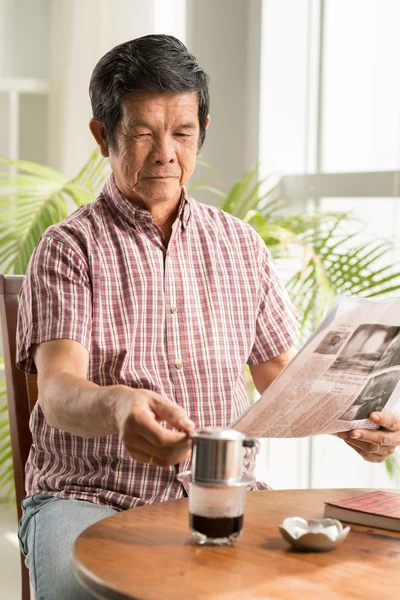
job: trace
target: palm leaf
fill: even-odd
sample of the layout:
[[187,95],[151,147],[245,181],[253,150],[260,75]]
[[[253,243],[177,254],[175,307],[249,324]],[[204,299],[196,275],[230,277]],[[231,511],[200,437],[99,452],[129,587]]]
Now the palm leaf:
[[[65,218],[68,213],[68,204],[78,207],[95,199],[108,174],[107,162],[95,151],[75,178],[69,179],[61,173],[48,167],[25,161],[12,161],[0,158],[0,166],[11,167],[9,172],[0,172],[0,260],[3,272],[22,274],[26,272],[27,266],[33,251],[41,236],[47,228]],[[5,388],[0,387],[0,487],[3,499],[12,500],[14,494],[13,473],[8,417],[5,395]]]
[[0,500],[13,500],[14,496],[13,473],[13,468],[11,452],[10,436],[8,415],[8,411],[6,401],[6,393],[4,383],[0,385]]
[[71,180],[61,173],[48,167],[25,161],[12,161],[0,158],[0,165],[13,167],[17,172],[0,173],[0,262],[5,265],[4,272],[24,273],[32,253],[41,236],[48,227],[64,219],[68,213],[68,203],[78,207],[91,201],[95,198],[107,175],[106,161],[95,151],[76,177]]
[[[244,219],[257,231],[270,250],[279,269],[282,259],[302,257],[300,268],[290,276],[286,284],[289,293],[302,314],[300,322],[301,344],[310,336],[328,312],[336,295],[354,295],[366,297],[386,296],[400,291],[400,271],[389,259],[393,246],[389,241],[373,240],[365,242],[362,238],[362,224],[347,213],[309,214],[295,210],[293,206],[277,195],[277,182],[267,185],[267,191],[261,192],[263,182],[252,184],[258,169],[251,169],[234,185],[220,206],[224,210]],[[386,463],[388,472],[393,478],[399,472],[400,466],[399,460],[391,457]]]
[[369,297],[390,294],[400,289],[400,272],[387,260],[392,249],[392,243],[385,241],[358,241],[362,225],[348,213],[316,213],[294,212],[293,206],[283,198],[275,197],[279,181],[274,181],[270,184],[263,182],[253,183],[258,168],[252,168],[236,183],[220,206],[224,210],[242,218],[255,228],[269,248],[279,268],[280,262],[283,258],[303,256],[302,265],[287,281],[287,289],[304,316],[301,323],[302,343],[306,339],[327,313],[335,296],[339,294]]

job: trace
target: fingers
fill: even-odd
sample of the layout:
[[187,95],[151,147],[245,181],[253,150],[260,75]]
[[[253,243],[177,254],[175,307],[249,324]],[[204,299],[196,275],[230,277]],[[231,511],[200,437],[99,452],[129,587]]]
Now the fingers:
[[129,452],[130,456],[135,460],[139,462],[151,464],[162,467],[166,467],[176,463],[181,462],[190,456],[190,452],[188,456],[184,456],[178,461],[171,463],[166,459],[162,459],[154,455],[148,454],[137,449],[133,453]]
[[369,462],[379,463],[384,462],[387,458],[393,454],[394,450],[395,449],[379,449],[378,451],[372,452],[365,451],[360,453],[363,459]]
[[391,446],[396,445],[396,441],[392,433],[378,430],[378,431],[365,430],[361,431],[356,430],[350,434],[350,439],[364,442],[369,443],[373,445],[384,446]]
[[143,452],[137,449],[134,451],[129,453],[131,457],[135,460],[140,462],[152,464],[162,467],[166,467],[177,464],[180,462],[182,462],[188,458],[190,458],[191,451],[189,451],[185,454],[182,454],[179,459],[171,459],[166,458],[162,458]]
[[[128,419],[130,434],[139,434],[148,442],[154,446],[170,446],[186,442],[187,438],[187,431],[194,428],[194,424],[187,416],[184,410],[169,400],[156,393],[143,390],[139,393],[136,393],[136,400],[133,405],[131,413]],[[159,421],[165,421],[170,425],[184,431],[176,431],[163,427]]]
[[356,430],[351,432],[349,436],[351,440],[356,440],[364,442],[368,442],[375,445],[393,447],[397,446],[400,442],[400,435],[397,431],[396,433],[383,430]]
[[160,423],[155,414],[149,407],[142,407],[139,409],[133,409],[132,414],[132,418],[129,423],[130,426],[127,429],[127,435],[134,437],[140,435],[150,444],[153,446],[170,446],[183,443],[186,441],[187,437],[186,433],[164,428]]
[[363,459],[369,462],[377,462],[377,463],[385,461],[386,459],[394,453],[395,449],[394,447],[381,446],[367,442],[361,442],[347,441],[346,443],[362,456]]
[[188,432],[196,426],[188,417],[183,409],[169,400],[168,400],[157,394],[154,394],[151,399],[151,406],[157,416],[162,420],[167,421],[170,425],[186,432]]
[[370,415],[369,419],[374,423],[378,424],[389,431],[395,432],[400,430],[400,419],[392,413],[376,412]]
[[159,422],[152,411],[144,410],[135,415],[135,420],[129,433],[135,438],[139,435],[143,438],[153,447],[166,448],[176,446],[185,445],[188,439],[186,432],[180,432],[163,427]]
[[354,449],[366,460],[370,462],[382,462],[392,455],[399,444],[400,446],[400,419],[391,413],[381,412],[373,412],[369,417],[370,421],[380,426],[380,430],[372,430],[364,429],[338,433],[337,436],[344,440],[350,446]]
[[[135,460],[139,462],[146,463],[150,463],[152,456],[152,455],[146,453],[139,450],[135,450],[134,452],[129,452],[129,455]],[[153,464],[157,464],[155,458],[154,457]]]
[[[154,457],[151,461],[160,466],[165,466],[181,462],[191,455],[192,442],[187,433],[194,427],[194,423],[187,416],[183,409],[168,399],[154,392],[147,390],[133,390],[124,388],[123,407],[122,417],[119,421],[119,429],[122,441],[127,451],[133,458],[142,462],[149,462],[149,458]],[[172,427],[178,427],[181,431],[165,427],[161,424],[162,420]]]
[[128,440],[125,441],[125,447],[131,457],[142,462],[150,462],[150,457],[153,457],[153,463],[159,466],[167,466],[176,464],[185,460],[190,457],[192,445],[191,440],[187,439],[184,444],[180,444],[170,447],[165,447],[155,446],[149,443],[139,434]]
[[[361,429],[356,429],[351,431],[338,433],[338,437],[347,441],[357,440],[381,446],[395,447],[400,444],[400,420],[395,415],[388,413],[372,413],[370,417],[370,421],[377,423],[376,416],[372,417],[372,415],[378,415],[379,421],[383,428],[377,430]],[[389,426],[384,426],[384,423]]]

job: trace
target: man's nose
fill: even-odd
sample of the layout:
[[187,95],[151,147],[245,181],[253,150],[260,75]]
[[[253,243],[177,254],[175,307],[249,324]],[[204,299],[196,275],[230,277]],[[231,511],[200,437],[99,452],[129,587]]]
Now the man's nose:
[[161,164],[166,164],[175,162],[176,157],[174,141],[169,139],[165,139],[161,140],[156,140],[155,145],[153,151],[153,156],[154,162]]

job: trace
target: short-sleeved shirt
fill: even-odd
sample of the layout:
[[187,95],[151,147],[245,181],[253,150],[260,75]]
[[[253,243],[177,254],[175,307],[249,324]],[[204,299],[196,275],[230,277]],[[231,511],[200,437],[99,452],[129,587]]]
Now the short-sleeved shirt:
[[[17,336],[17,366],[29,373],[37,372],[31,355],[32,345],[56,339],[73,339],[89,351],[88,379],[101,386],[117,384],[153,390],[181,406],[198,426],[228,426],[250,405],[244,379],[244,365],[264,362],[289,349],[297,338],[297,311],[278,278],[269,253],[262,240],[248,224],[214,207],[198,203],[183,189],[178,212],[168,244],[148,211],[134,206],[118,191],[112,174],[97,200],[77,210],[60,224],[50,227],[43,235],[32,256],[21,294]],[[47,494],[65,498],[83,499],[121,509],[181,497],[185,492],[176,475],[190,468],[190,461],[166,468],[134,461],[124,449],[118,434],[88,439],[51,427],[46,420],[37,402],[30,421],[33,441],[26,469],[26,494]],[[256,449],[246,449],[245,473],[253,473]]]

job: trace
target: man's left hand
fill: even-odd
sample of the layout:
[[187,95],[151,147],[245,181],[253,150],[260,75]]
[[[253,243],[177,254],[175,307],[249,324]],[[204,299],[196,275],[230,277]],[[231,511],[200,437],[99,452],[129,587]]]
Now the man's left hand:
[[356,450],[366,461],[373,462],[383,462],[394,453],[396,447],[400,445],[400,419],[393,414],[380,412],[376,413],[371,413],[368,420],[380,426],[379,430],[356,429],[351,431],[338,433],[337,436],[344,440],[350,446]]

